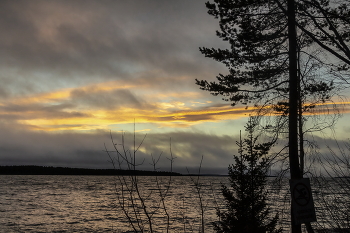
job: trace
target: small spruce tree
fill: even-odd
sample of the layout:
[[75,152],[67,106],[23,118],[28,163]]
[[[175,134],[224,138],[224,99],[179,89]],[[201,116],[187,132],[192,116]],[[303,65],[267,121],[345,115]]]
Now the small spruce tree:
[[233,232],[242,233],[252,233],[281,232],[283,229],[277,228],[278,214],[273,217],[270,216],[270,210],[267,204],[267,199],[268,193],[266,189],[267,181],[267,174],[270,164],[270,160],[266,157],[273,143],[272,142],[259,144],[257,141],[258,137],[253,135],[255,124],[250,120],[245,128],[249,136],[242,141],[242,137],[236,144],[239,146],[238,155],[234,155],[234,164],[229,166],[229,176],[230,188],[222,184],[222,193],[225,199],[226,205],[226,211],[221,211],[218,209],[217,213],[220,221],[214,223],[214,228],[216,232],[221,233]]

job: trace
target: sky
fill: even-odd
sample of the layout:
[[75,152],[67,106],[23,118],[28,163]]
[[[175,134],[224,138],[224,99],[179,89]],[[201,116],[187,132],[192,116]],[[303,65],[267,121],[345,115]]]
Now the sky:
[[[134,144],[134,130],[136,147],[144,140],[136,155],[139,169],[152,169],[152,159],[162,155],[155,169],[170,170],[170,152],[175,158],[172,170],[185,173],[197,171],[203,157],[201,168],[203,173],[225,174],[232,161],[232,155],[237,153],[236,143],[250,113],[244,106],[231,107],[229,103],[202,90],[195,84],[195,79],[215,80],[216,75],[227,72],[226,67],[200,54],[199,47],[227,48],[226,44],[216,37],[215,31],[219,28],[218,21],[206,13],[205,0],[184,0],[168,1],[146,0],[118,1],[77,0],[46,1],[42,0],[22,1],[2,0],[0,4],[0,28],[3,33],[0,37],[0,165],[34,165],[97,168],[112,168],[108,154],[103,150],[113,150],[112,138],[119,149],[122,143],[132,151]],[[346,123],[347,113],[345,112],[334,129],[340,142],[346,141],[350,128]],[[321,135],[319,139],[335,146],[333,135]]]

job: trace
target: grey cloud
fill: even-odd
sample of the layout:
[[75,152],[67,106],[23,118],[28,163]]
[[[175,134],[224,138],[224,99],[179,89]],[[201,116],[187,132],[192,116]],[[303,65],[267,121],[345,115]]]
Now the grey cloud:
[[[0,135],[0,165],[41,165],[98,168],[111,168],[111,164],[108,162],[109,158],[104,151],[104,143],[110,151],[112,148],[109,132],[103,131],[98,131],[89,134],[75,133],[54,134],[38,132],[31,132],[23,130],[17,131],[17,127],[0,125],[2,131],[9,132],[5,135]],[[156,157],[163,152],[163,155],[157,167],[161,170],[170,170],[169,157],[169,151],[170,147],[169,142],[171,136],[172,140],[172,150],[175,157],[174,166],[174,170],[185,172],[185,167],[199,166],[200,161],[202,154],[204,155],[203,168],[203,172],[207,172],[215,165],[216,168],[224,167],[223,173],[225,174],[227,170],[227,164],[232,162],[231,155],[236,152],[234,138],[228,137],[221,137],[200,133],[173,132],[165,134],[149,134],[146,138],[142,146],[143,149],[137,152],[137,159],[141,162],[145,158],[144,164],[138,168],[148,170],[153,169],[151,165],[151,154]],[[125,138],[125,144],[126,148],[132,150],[133,146],[133,138],[131,134],[127,134]],[[116,133],[113,136],[116,144],[120,144],[122,142],[120,134]],[[145,134],[136,134],[137,142],[140,142]]]
[[66,104],[47,105],[43,104],[25,104],[21,105],[17,104],[10,104],[3,106],[0,107],[0,109],[5,110],[3,111],[17,112],[36,111],[60,111],[65,109],[74,107],[75,106],[69,103],[64,103]]
[[107,91],[98,91],[96,92],[92,90],[91,91],[87,90],[77,89],[71,92],[71,100],[74,102],[79,103],[79,105],[83,105],[92,107],[97,108],[111,109],[115,109],[119,107],[125,106],[133,108],[143,109],[145,108],[150,109],[151,105],[146,102],[133,93],[129,90],[116,90],[105,92]]
[[95,133],[93,136],[88,134],[78,134],[70,133],[60,134],[38,133],[21,130],[21,132],[16,132],[16,128],[8,128],[8,126],[1,126],[1,130],[8,130],[6,135],[0,135],[0,148],[1,152],[0,159],[0,164],[5,165],[49,165],[75,167],[84,167],[84,165],[91,167],[108,166],[107,157],[103,151],[103,143],[108,140],[108,132]]
[[141,147],[150,154],[152,153],[155,157],[163,152],[163,159],[159,165],[157,166],[164,170],[169,168],[169,162],[168,158],[170,157],[170,139],[171,141],[171,150],[175,159],[173,168],[186,173],[186,167],[191,169],[194,167],[199,167],[202,155],[203,157],[203,162],[202,166],[203,172],[209,172],[214,167],[219,169],[224,168],[223,173],[224,175],[227,171],[228,164],[232,163],[232,155],[237,153],[237,148],[235,141],[239,138],[236,136],[220,136],[198,132],[188,133],[190,132],[173,132],[165,134],[148,134],[147,137]]
[[9,92],[6,88],[2,87],[0,87],[0,99],[5,98],[9,96]]
[[11,121],[16,120],[34,119],[46,118],[57,119],[68,118],[85,117],[90,116],[85,113],[70,110],[75,106],[69,103],[62,104],[51,105],[41,104],[26,104],[22,105],[16,104],[8,104],[0,107],[0,111],[1,109],[5,114],[0,113],[0,119],[6,119]]
[[[77,167],[104,168],[111,168],[108,155],[103,151],[105,143],[108,150],[113,150],[113,146],[111,141],[109,132],[105,131],[96,131],[88,134],[68,132],[57,134],[53,134],[41,132],[32,132],[24,130],[20,125],[6,125],[0,124],[0,131],[8,133],[0,135],[0,165],[43,165]],[[200,164],[201,158],[203,155],[202,173],[214,173],[227,174],[227,168],[229,164],[233,163],[232,155],[238,153],[238,149],[235,142],[239,139],[238,132],[234,132],[231,136],[226,135],[220,136],[199,131],[188,132],[174,131],[166,133],[149,133],[137,153],[137,159],[140,163],[144,160],[143,164],[138,169],[153,170],[151,163],[151,155],[158,157],[161,153],[162,156],[157,166],[160,170],[170,170],[170,164],[168,159],[170,156],[170,139],[171,141],[171,150],[175,158],[173,166],[173,170],[186,173],[186,166],[191,173],[196,173]],[[346,141],[332,138],[322,138],[315,136],[314,137],[319,146],[319,153],[310,158],[311,154],[307,154],[308,158],[306,164],[319,172],[323,169],[320,165],[319,159],[325,161],[330,159],[330,147],[337,155],[342,155],[342,151],[338,148],[339,144],[347,154]],[[129,150],[133,150],[133,134],[126,132],[124,140],[125,147]],[[113,133],[114,142],[120,146],[122,139],[120,133]],[[142,133],[136,133],[136,144],[140,143],[145,135]],[[279,146],[285,143],[282,139]],[[274,149],[278,152],[278,147]],[[112,152],[112,157],[116,154]]]
[[[147,68],[163,70],[170,74],[169,78],[175,75],[192,74],[199,72],[201,76],[217,65],[213,62],[211,68],[207,67],[206,59],[198,51],[198,46],[209,46],[215,36],[213,25],[217,26],[207,14],[204,5],[204,1],[178,1],[174,2],[142,1],[133,2],[127,1],[42,1],[1,1],[0,27],[7,32],[0,40],[1,59],[6,66],[19,67],[27,72],[22,75],[36,79],[36,70],[58,75],[62,79],[83,79],[104,78],[112,76],[120,78],[131,78],[130,70],[147,67]],[[208,35],[208,28],[212,28],[212,33]],[[41,22],[47,22],[48,28],[43,28],[46,24]],[[40,80],[45,83],[50,80]],[[56,79],[50,81],[57,83]],[[41,35],[44,30],[45,36]]]
[[[346,163],[350,158],[349,156],[350,148],[349,140],[339,139],[332,137],[327,137],[325,134],[323,138],[315,134],[314,135],[306,134],[304,139],[305,141],[304,150],[305,148],[305,164],[304,171],[306,176],[313,175],[327,175],[327,172],[334,175],[334,171],[332,171],[332,166],[338,167],[336,169],[340,172],[346,170]],[[276,172],[280,172],[288,168],[288,149],[284,150],[285,158],[284,163],[279,162],[274,165],[273,170]],[[288,138],[282,138],[273,150],[276,152],[280,151],[284,146],[288,144]]]

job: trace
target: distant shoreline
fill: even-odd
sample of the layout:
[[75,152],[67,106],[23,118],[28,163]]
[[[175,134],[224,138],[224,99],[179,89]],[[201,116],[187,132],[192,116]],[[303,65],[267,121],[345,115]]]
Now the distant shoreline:
[[119,175],[125,175],[148,176],[182,176],[182,174],[174,172],[158,171],[129,170],[115,169],[96,169],[80,168],[58,167],[45,166],[25,165],[19,166],[0,166],[0,175],[96,175],[100,176]]
[[[132,175],[141,176],[199,176],[206,177],[204,176],[219,177],[228,177],[228,174],[195,174],[191,173],[183,174],[177,172],[157,171],[134,170],[112,169],[104,169],[82,168],[58,167],[48,166],[26,165],[12,165],[8,166],[0,166],[0,175],[88,175],[105,176],[120,175],[124,175],[128,176]],[[277,177],[275,176],[266,176],[269,177]]]

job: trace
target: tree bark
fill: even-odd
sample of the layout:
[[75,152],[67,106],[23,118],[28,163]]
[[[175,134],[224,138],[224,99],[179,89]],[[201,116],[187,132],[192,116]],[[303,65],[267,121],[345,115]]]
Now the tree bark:
[[[289,153],[290,173],[291,179],[297,179],[301,178],[300,173],[298,151],[299,146],[298,145],[298,100],[301,98],[298,95],[298,81],[297,58],[297,43],[296,34],[295,11],[295,7],[294,0],[288,0],[288,22],[289,44]],[[296,225],[294,220],[293,211],[291,205],[291,233],[301,233],[301,224]]]

